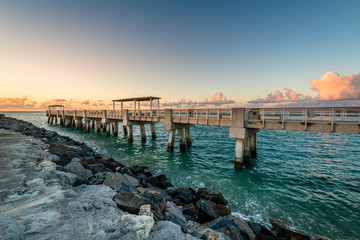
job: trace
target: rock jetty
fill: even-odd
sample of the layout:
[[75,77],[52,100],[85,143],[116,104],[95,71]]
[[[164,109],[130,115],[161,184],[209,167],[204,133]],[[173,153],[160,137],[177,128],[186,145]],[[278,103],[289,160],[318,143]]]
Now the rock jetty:
[[171,240],[216,239],[221,240],[234,239],[238,240],[313,239],[308,236],[294,231],[285,223],[274,220],[273,229],[232,216],[227,201],[224,196],[209,189],[174,188],[165,175],[154,175],[147,166],[126,166],[113,158],[105,158],[94,151],[85,144],[43,128],[39,128],[30,123],[0,115],[0,197],[0,239],[128,239]]

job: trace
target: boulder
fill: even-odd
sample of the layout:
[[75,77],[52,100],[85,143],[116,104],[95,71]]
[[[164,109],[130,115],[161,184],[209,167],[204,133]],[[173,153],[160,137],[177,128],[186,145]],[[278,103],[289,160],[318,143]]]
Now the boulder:
[[168,201],[172,201],[172,199],[170,195],[168,195],[166,191],[162,189],[156,187],[144,188],[138,187],[138,189],[141,193],[141,195],[149,199],[155,203],[159,208],[164,208],[165,210],[165,202]]
[[170,221],[160,221],[155,223],[150,234],[148,238],[148,240],[193,240],[198,239],[188,234],[184,234],[182,231],[180,226]]
[[51,143],[49,147],[49,152],[53,154],[59,155],[60,156],[69,155],[73,155],[75,152],[73,148],[64,144],[58,143]]
[[138,187],[142,185],[140,183],[139,180],[134,177],[131,176],[127,174],[122,175],[125,177],[127,181],[131,183],[133,186]]
[[163,216],[159,208],[150,200],[136,193],[122,193],[120,194],[116,194],[113,199],[116,203],[119,208],[130,213],[135,214],[139,214],[141,206],[146,205],[150,205],[151,207],[151,212],[153,213],[154,217],[155,220],[160,221],[158,220],[163,220]]
[[48,171],[52,170],[56,170],[56,164],[50,161],[44,161],[40,163],[39,163],[36,168],[36,170],[41,171],[45,170]]
[[206,227],[201,224],[191,221],[187,221],[184,226],[183,228],[185,233],[187,233],[195,237],[200,239],[223,240],[230,240],[230,238],[223,233],[215,231],[211,229]]
[[91,177],[87,179],[86,183],[88,184],[95,185],[102,184],[106,178],[109,174],[109,172],[100,172],[98,173],[97,173]]
[[166,181],[167,179],[165,175],[163,174],[161,174],[155,177],[149,177],[147,180],[147,182],[151,184],[153,186],[158,187],[164,189],[165,189],[172,186],[171,183]]
[[185,225],[186,219],[182,212],[182,209],[174,204],[173,202],[169,202],[169,200],[166,204],[165,214],[164,215],[165,219],[175,223],[181,226]]
[[110,172],[104,181],[103,184],[110,187],[116,191],[117,192],[129,192],[138,193],[138,191],[122,174],[115,172],[117,173]]
[[223,216],[230,215],[231,213],[230,209],[224,206],[220,205],[215,205],[215,207],[219,212],[221,216]]
[[174,199],[178,199],[184,204],[176,204],[179,205],[183,205],[191,203],[195,197],[195,193],[193,189],[189,188],[175,188],[177,189],[173,189],[167,190],[167,191],[172,198]]
[[89,177],[93,176],[92,172],[89,170],[84,168],[83,164],[82,166],[78,161],[72,161],[64,167],[66,170],[72,173],[73,173],[78,176],[84,180],[88,179]]
[[146,166],[143,166],[135,165],[130,167],[129,168],[133,174],[138,175],[140,173],[144,173],[146,169],[147,170],[150,168]]
[[140,208],[139,215],[143,215],[153,217],[153,213],[151,211],[151,205],[142,205]]
[[[256,239],[256,235],[247,223],[241,219],[231,216],[227,216],[225,217],[221,217],[214,220],[210,222],[205,223],[204,226],[208,227],[214,230],[220,231],[220,229],[222,229],[221,233],[222,232],[228,236],[232,239],[243,239],[254,240]],[[236,235],[234,231],[234,230],[236,230]]]
[[125,234],[124,238],[127,239],[131,239],[143,240],[147,239],[152,228],[154,224],[154,220],[153,218],[149,216],[139,215],[128,214],[121,217],[121,221],[123,225],[123,229]]
[[183,214],[185,215],[189,215],[195,218],[196,216],[196,210],[194,204],[191,203],[191,204],[186,205],[182,206],[183,210]]
[[289,224],[281,220],[272,218],[270,219],[269,219],[272,226],[272,228],[271,230],[276,232],[278,237],[281,237],[286,239],[295,240],[310,240],[310,236],[308,236],[299,232],[293,230],[291,229],[295,229],[293,227],[289,226]]
[[101,172],[105,169],[104,165],[100,163],[94,163],[96,164],[91,164],[87,165],[87,168],[91,170],[93,173],[94,174]]
[[217,204],[223,205],[227,205],[228,203],[224,197],[221,193],[217,193],[217,194],[211,190],[207,188],[199,188],[195,195],[196,199],[200,200],[201,199],[209,200]]
[[206,200],[199,200],[196,204],[195,210],[196,209],[197,222],[202,223],[208,222],[213,220],[221,216],[220,212],[217,209],[212,201]]

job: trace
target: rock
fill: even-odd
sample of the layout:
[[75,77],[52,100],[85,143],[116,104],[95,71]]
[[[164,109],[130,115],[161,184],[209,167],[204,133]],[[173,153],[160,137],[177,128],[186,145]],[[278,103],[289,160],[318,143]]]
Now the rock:
[[230,209],[224,206],[220,205],[215,205],[215,207],[219,212],[221,216],[223,216],[230,215],[231,213]]
[[193,236],[200,239],[223,240],[230,240],[230,238],[223,233],[215,231],[200,224],[192,221],[187,221],[184,226],[184,232],[187,233],[188,233]]
[[86,180],[90,177],[93,176],[92,172],[89,170],[84,168],[83,164],[82,166],[78,161],[72,161],[71,163],[67,164],[64,168],[68,171],[75,174],[84,180]]
[[138,188],[138,189],[141,193],[141,195],[149,199],[155,203],[159,208],[162,208],[162,206],[165,210],[165,202],[168,201],[172,201],[172,199],[170,195],[168,195],[166,191],[162,189],[155,187],[152,187],[148,188]]
[[257,223],[252,222],[248,221],[247,222],[247,223],[251,228],[255,234],[256,235],[261,237],[266,236],[276,236],[275,234],[266,227]]
[[150,205],[151,207],[151,212],[153,213],[155,221],[163,220],[163,216],[159,208],[150,200],[136,193],[123,193],[119,194],[116,194],[113,199],[116,203],[119,208],[130,213],[135,214],[139,214],[141,206],[144,205]]
[[196,209],[197,222],[202,223],[208,222],[213,220],[219,217],[221,217],[221,215],[215,206],[216,205],[212,202],[208,200],[199,200],[196,204],[195,210]]
[[291,227],[285,222],[281,220],[272,218],[270,219],[269,219],[272,226],[272,228],[271,230],[276,232],[278,237],[282,237],[286,239],[295,240],[310,240],[310,237],[299,232],[297,232],[293,230],[291,230]]
[[139,215],[143,215],[153,217],[153,213],[151,211],[151,206],[149,205],[142,205],[140,208]]
[[51,143],[49,147],[49,152],[53,154],[60,155],[58,156],[73,155],[75,153],[73,148],[64,144],[58,143]]
[[196,192],[195,196],[198,200],[202,199],[209,200],[217,204],[223,205],[227,205],[228,204],[226,200],[222,194],[221,193],[217,193],[217,194],[209,189],[205,188],[201,188]]
[[110,159],[101,159],[97,160],[98,162],[103,164],[105,168],[111,169],[114,172],[118,170],[120,168],[125,166],[121,164],[112,158],[108,158]]
[[37,166],[35,162],[31,161],[27,161],[29,162],[23,162],[21,165],[21,167],[26,168],[35,168]]
[[150,234],[148,238],[148,240],[188,240],[195,239],[195,238],[188,234],[184,234],[182,231],[180,226],[170,221],[160,221],[155,223]]
[[125,174],[123,176],[125,177],[127,181],[133,185],[134,187],[138,187],[141,186],[141,185],[138,179],[135,178],[129,175]]
[[[257,239],[255,234],[248,224],[244,221],[238,218],[231,216],[227,216],[225,217],[221,217],[214,220],[210,222],[205,223],[204,226],[208,227],[214,230],[217,230],[222,229],[222,232],[227,235],[232,239],[234,239],[230,236],[234,236],[236,235],[235,239],[244,239],[253,240]],[[237,234],[235,234],[234,230],[236,230]]]
[[47,170],[47,171],[52,170],[56,170],[56,164],[50,161],[44,161],[40,163],[39,163],[36,168],[36,170],[40,171]]
[[138,190],[128,181],[126,179],[122,174],[115,172],[117,173],[114,173],[110,172],[104,181],[103,184],[110,187],[116,191],[118,192],[122,191],[123,192],[129,192],[138,193]]
[[151,184],[153,186],[158,187],[164,189],[165,189],[172,186],[171,183],[170,183],[166,181],[167,179],[165,175],[164,174],[160,174],[162,175],[159,175],[155,177],[149,177],[147,180],[147,182]]
[[94,174],[101,172],[105,169],[104,165],[100,163],[96,163],[98,164],[91,164],[87,165],[87,168],[91,170],[93,173]]
[[146,169],[147,170],[150,168],[146,166],[143,166],[135,165],[130,167],[129,168],[133,174],[138,175],[140,173],[144,173]]
[[[195,196],[195,191],[190,188],[178,188],[176,189],[172,189],[167,191],[172,198],[174,199],[178,199],[183,203],[182,205],[188,204],[192,202]],[[180,205],[182,204],[178,204],[176,205]]]
[[183,210],[183,214],[185,215],[189,215],[195,218],[196,216],[196,212],[195,207],[192,203],[187,205],[182,206]]
[[166,204],[165,214],[164,215],[165,219],[175,223],[181,226],[183,226],[186,221],[186,219],[182,212],[182,209],[177,206],[172,202],[167,201]]
[[109,174],[109,172],[100,172],[87,179],[87,184],[95,185],[102,184],[106,178]]
[[218,231],[223,233],[227,236],[232,240],[242,240],[244,239],[240,237],[238,232],[236,228],[232,226],[228,227],[224,227],[217,230]]
[[124,226],[123,227],[124,231],[127,236],[125,239],[134,236],[133,240],[134,239],[141,240],[146,240],[149,235],[150,231],[154,224],[154,220],[152,217],[140,215],[141,216],[130,214],[126,214],[128,215],[123,215],[121,218],[121,222],[122,222]]

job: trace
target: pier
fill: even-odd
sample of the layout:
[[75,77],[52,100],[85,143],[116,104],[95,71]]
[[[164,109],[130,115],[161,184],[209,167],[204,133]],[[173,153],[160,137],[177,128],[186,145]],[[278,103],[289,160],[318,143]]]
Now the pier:
[[[234,168],[240,168],[249,163],[251,158],[257,156],[256,135],[262,129],[287,130],[332,133],[360,134],[360,108],[356,107],[340,108],[318,108],[314,107],[304,108],[209,108],[187,109],[160,109],[160,97],[141,97],[112,100],[113,110],[65,110],[63,105],[51,105],[46,112],[49,124],[60,124],[66,127],[72,126],[77,129],[85,125],[86,131],[94,128],[97,132],[104,131],[108,135],[119,133],[119,123],[122,123],[123,131],[128,138],[128,142],[133,142],[133,126],[139,125],[142,141],[146,141],[145,124],[149,124],[151,131],[151,138],[156,139],[155,123],[164,122],[164,129],[169,131],[167,150],[174,151],[176,131],[179,138],[180,151],[184,151],[192,145],[191,134],[191,127],[197,125],[220,126],[229,128],[229,138],[236,138]],[[124,103],[133,103],[132,109],[124,109]],[[145,102],[148,109],[141,109],[141,103]],[[155,102],[156,108],[153,108]],[[120,110],[118,108],[120,102]]]

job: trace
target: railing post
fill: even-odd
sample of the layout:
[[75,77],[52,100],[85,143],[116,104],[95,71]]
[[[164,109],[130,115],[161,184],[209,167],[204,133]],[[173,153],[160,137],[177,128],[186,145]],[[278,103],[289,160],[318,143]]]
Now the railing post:
[[208,125],[208,108],[206,111],[206,125]]
[[217,113],[217,121],[219,127],[220,125],[220,111],[218,108]]
[[304,124],[305,122],[304,126],[305,124],[305,131],[307,131],[308,116],[308,109],[305,109]]
[[285,111],[283,108],[282,113],[282,129],[286,128],[285,127]]
[[[196,124],[198,124],[198,110],[196,110]],[[360,121],[360,120],[359,119],[359,121]]]
[[335,131],[334,130],[334,124],[335,112],[333,111],[335,111],[333,107],[331,110],[331,132]]
[[262,128],[266,127],[265,126],[265,111],[266,110],[262,109]]

